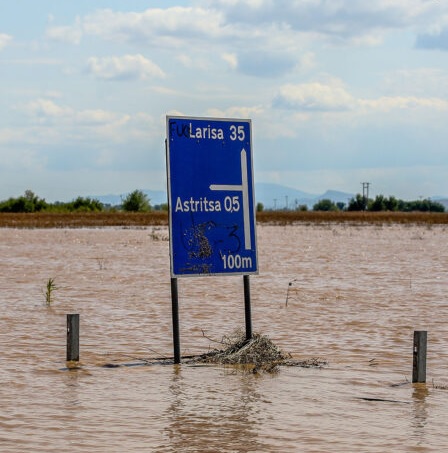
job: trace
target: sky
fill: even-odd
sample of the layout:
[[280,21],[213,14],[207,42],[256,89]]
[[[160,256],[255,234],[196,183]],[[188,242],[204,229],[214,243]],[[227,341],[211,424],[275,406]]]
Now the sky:
[[199,0],[186,1],[100,0],[24,0],[0,3],[0,200],[22,195],[28,189],[48,201],[68,201],[79,196],[125,194],[137,189],[166,190],[165,145],[167,115],[252,119],[254,182],[276,183],[319,195],[329,189],[362,194],[362,182],[370,182],[370,195],[392,195],[406,200],[448,195],[448,2],[439,0]]

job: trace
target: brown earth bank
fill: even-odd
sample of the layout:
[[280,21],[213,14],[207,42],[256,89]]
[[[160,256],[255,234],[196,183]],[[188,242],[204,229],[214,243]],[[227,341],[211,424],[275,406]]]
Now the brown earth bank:
[[[0,213],[0,228],[70,228],[137,227],[168,225],[168,216],[167,212],[156,211],[144,213],[117,212],[75,213]],[[257,213],[257,223],[265,223],[282,225],[296,223],[350,223],[354,224],[371,223],[432,224],[448,224],[448,213],[431,213],[413,212],[409,213],[397,212],[338,212],[308,211],[304,212],[298,211],[266,211]]]

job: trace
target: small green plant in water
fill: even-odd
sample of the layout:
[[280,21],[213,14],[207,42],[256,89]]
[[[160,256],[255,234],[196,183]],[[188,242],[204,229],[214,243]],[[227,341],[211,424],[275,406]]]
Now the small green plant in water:
[[53,300],[53,293],[57,288],[55,284],[54,278],[49,278],[46,285],[45,298],[47,307],[48,306],[50,306]]

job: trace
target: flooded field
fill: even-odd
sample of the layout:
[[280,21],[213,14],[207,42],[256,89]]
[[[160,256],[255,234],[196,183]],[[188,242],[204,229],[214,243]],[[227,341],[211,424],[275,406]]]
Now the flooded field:
[[[231,367],[215,366],[167,365],[103,367],[107,364],[140,364],[148,358],[172,356],[171,307],[167,227],[82,229],[0,229],[0,451],[5,452],[344,452],[438,452],[447,450],[448,392],[448,228],[444,226],[314,224],[258,227],[260,275],[251,277],[253,330],[268,335],[280,348],[298,359],[321,358],[329,362],[323,369],[282,367],[277,374],[249,374]],[[184,278],[179,280],[181,343],[182,355],[202,353],[221,345],[214,342],[244,326],[243,277]],[[413,330],[428,330],[427,384],[411,384]],[[65,367],[66,313],[81,314],[80,369],[70,370]],[[45,285],[51,277],[57,286],[51,306],[45,306]]]

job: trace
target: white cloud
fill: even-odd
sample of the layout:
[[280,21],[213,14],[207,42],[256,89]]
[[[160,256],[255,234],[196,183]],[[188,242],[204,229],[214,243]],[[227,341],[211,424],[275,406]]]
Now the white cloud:
[[99,125],[112,125],[125,124],[130,117],[127,115],[117,115],[116,113],[103,110],[85,110],[77,112],[72,116],[74,120],[77,124],[82,125],[96,126]]
[[[0,68],[8,94],[1,106],[0,157],[23,153],[25,161],[33,162],[25,150],[34,150],[48,168],[68,170],[100,167],[98,181],[105,167],[123,170],[134,156],[143,173],[149,168],[163,168],[163,145],[166,111],[198,116],[252,118],[257,164],[261,170],[278,170],[281,180],[287,171],[314,169],[329,168],[337,176],[354,166],[439,165],[445,158],[443,146],[447,139],[448,75],[442,52],[417,51],[413,48],[415,36],[421,48],[444,48],[448,21],[448,2],[432,0],[188,0],[176,2],[148,2],[161,8],[136,9],[138,1],[102,11],[87,3],[54,10],[42,7],[32,26],[22,34],[19,22],[8,24],[9,35],[0,34],[0,55],[4,56]],[[137,83],[105,83],[110,80],[146,81]],[[46,17],[48,26],[43,41],[41,26]],[[15,51],[13,60],[10,52],[12,35]],[[13,2],[17,17],[21,7]]]
[[175,59],[184,67],[193,70],[199,70],[206,71],[210,69],[210,58],[203,58],[199,56],[195,55],[191,55],[183,53],[180,54],[176,55]]
[[219,9],[225,17],[226,22],[255,25],[262,27],[273,23],[284,24],[285,28],[291,29],[297,32],[314,34],[329,39],[333,44],[339,40],[365,45],[376,45],[380,43],[385,32],[389,30],[406,29],[424,29],[434,23],[434,17],[440,17],[448,13],[448,5],[444,2],[421,0],[339,0],[335,1],[321,0],[259,0],[255,1],[241,0],[204,0],[200,3],[205,7]]
[[0,51],[4,49],[12,40],[12,36],[8,35],[9,34],[0,33]]
[[[424,0],[397,0],[393,2],[386,0],[339,0],[335,1],[321,0],[230,0],[197,0],[192,7],[151,8],[140,12],[120,12],[109,9],[99,10],[79,18],[70,26],[50,26],[47,31],[47,37],[79,44],[82,34],[135,47],[148,46],[161,52],[168,50],[182,53],[181,57],[177,56],[185,67],[192,68],[191,64],[200,61],[194,54],[210,54],[210,45],[232,69],[247,75],[262,77],[275,77],[282,76],[296,69],[309,69],[314,67],[314,54],[309,47],[322,40],[331,45],[377,46],[382,43],[387,32],[398,30],[421,32],[428,29],[434,20],[435,11],[448,14],[448,6],[435,6]],[[154,76],[157,67],[159,74],[163,72],[158,66],[125,70],[118,61],[94,57],[89,62],[89,69],[101,78],[136,78]]]
[[44,99],[40,98],[30,102],[22,108],[27,114],[40,118],[61,118],[73,115],[73,109],[66,107],[62,107],[58,105],[53,101],[49,99]]
[[248,118],[253,119],[263,114],[265,110],[262,106],[242,107],[244,106],[233,106],[235,107],[230,107],[225,110],[215,109],[209,109],[206,113],[207,116],[218,118]]
[[316,62],[315,55],[313,52],[306,52],[300,56],[298,64],[298,69],[302,71],[307,71],[311,70],[316,66]]
[[64,147],[68,141],[86,144],[93,147],[113,146],[117,144],[130,143],[138,147],[142,146],[146,148],[153,141],[159,143],[163,142],[163,131],[164,123],[160,124],[149,113],[137,112],[132,114],[116,112],[102,109],[78,109],[68,106],[59,104],[51,100],[45,99],[37,99],[24,105],[17,106],[15,110],[26,114],[29,118],[28,123],[24,122],[21,127],[13,128],[0,128],[0,144],[18,145],[25,144],[41,145],[49,143]]
[[0,153],[4,150],[4,155],[9,158],[13,153],[10,152],[12,147],[20,150],[27,149],[37,144],[45,146],[49,144],[53,144],[59,142],[63,137],[58,130],[51,126],[40,124],[31,124],[27,125],[23,125],[11,128],[4,128],[0,129]]
[[150,78],[161,78],[165,77],[165,74],[161,68],[150,60],[139,54],[134,55],[127,55],[120,57],[106,57],[102,58],[92,57],[87,61],[87,67],[89,72],[99,78],[109,80],[133,80],[137,79],[142,80]]
[[371,109],[377,111],[387,112],[389,111],[398,109],[405,110],[421,108],[426,108],[436,110],[448,110],[448,101],[444,99],[434,98],[421,98],[413,96],[405,97],[388,97],[384,96],[376,99],[360,99],[358,102],[360,107]]
[[229,36],[232,31],[223,22],[223,15],[215,9],[210,9],[187,7],[174,7],[165,9],[153,8],[139,13],[135,12],[115,12],[111,10],[100,10],[83,18],[84,31],[88,34],[99,36],[106,39],[129,42],[156,42],[160,45],[169,46],[177,46],[182,44],[185,39],[202,39],[206,37]]
[[234,53],[223,53],[221,57],[230,67],[232,69],[236,69],[238,66],[238,58],[236,54]]
[[346,90],[342,83],[335,78],[328,83],[314,82],[294,85],[288,84],[281,86],[278,93],[273,101],[273,106],[280,109],[286,109],[309,112],[331,112],[346,111],[367,112],[371,111],[380,112],[388,112],[394,110],[409,110],[423,108],[437,110],[448,110],[448,100],[435,97],[401,96],[383,96],[371,99],[356,98]]
[[448,98],[448,71],[435,67],[421,67],[417,68],[400,69],[387,73],[384,77],[382,87],[386,93],[393,96],[398,94],[403,95],[422,97],[423,96],[431,96],[435,97]]
[[[47,29],[46,33],[46,37],[51,40],[66,43],[77,45],[80,44],[83,34],[81,22],[79,17],[77,17],[74,25],[70,26],[52,26]],[[52,22],[52,20],[49,21]]]
[[1,128],[0,131],[0,145],[9,145],[19,141],[22,137],[21,136],[21,132],[19,128]]
[[355,99],[346,91],[344,87],[337,83],[329,84],[325,84],[318,82],[302,84],[295,85],[291,84],[283,85],[280,89],[278,94],[275,98],[273,104],[276,108],[281,108],[297,110],[314,111],[338,111],[352,109],[355,104]]
[[188,49],[188,53],[202,51],[209,52],[211,43],[218,45],[225,49],[235,43],[239,43],[242,50],[248,47],[249,43],[264,52],[279,50],[286,54],[297,49],[300,41],[297,32],[292,33],[286,17],[284,21],[278,22],[274,20],[269,24],[246,23],[243,27],[240,22],[227,20],[225,16],[225,7],[221,10],[213,6],[209,7],[189,7],[151,8],[141,12],[116,12],[109,9],[96,11],[83,17],[70,26],[48,27],[47,36],[56,39],[78,43],[82,34],[99,37],[104,40],[130,44],[134,46],[149,45],[155,46],[159,49]]

